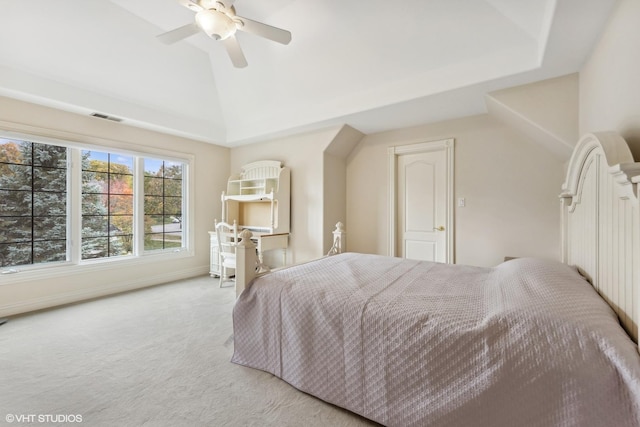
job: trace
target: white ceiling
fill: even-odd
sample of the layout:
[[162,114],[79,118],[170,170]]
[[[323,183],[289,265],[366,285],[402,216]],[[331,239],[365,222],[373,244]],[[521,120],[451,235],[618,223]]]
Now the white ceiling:
[[232,146],[339,124],[348,124],[365,134],[485,112],[484,94],[490,91],[579,71],[596,41],[616,0],[405,0],[398,2],[371,0],[237,0],[234,4],[238,15],[289,30],[293,34],[290,45],[283,45],[240,31],[237,36],[249,64],[245,69],[234,69],[221,43],[199,34],[169,46],[160,43],[154,36],[193,21],[194,14],[175,0],[0,0],[0,94],[84,114],[97,112],[121,118],[124,123],[227,146]]

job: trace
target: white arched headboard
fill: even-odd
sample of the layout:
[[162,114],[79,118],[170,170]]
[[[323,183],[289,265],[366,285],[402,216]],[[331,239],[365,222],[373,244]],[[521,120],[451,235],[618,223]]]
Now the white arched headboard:
[[570,160],[566,179],[562,191],[562,250],[563,262],[577,267],[616,312],[622,325],[633,339],[638,343],[638,325],[640,317],[640,209],[638,186],[640,179],[640,163],[635,163],[626,141],[615,132],[604,132],[585,135],[577,144]]

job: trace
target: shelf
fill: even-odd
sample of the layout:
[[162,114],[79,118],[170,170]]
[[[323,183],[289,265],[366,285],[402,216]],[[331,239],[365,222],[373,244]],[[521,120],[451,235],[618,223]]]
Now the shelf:
[[290,229],[290,170],[279,161],[265,160],[247,164],[242,167],[241,173],[230,176],[227,182],[227,190],[223,195],[223,208],[222,217],[224,221],[229,222],[237,220],[239,224],[248,224],[270,233],[279,232],[288,233]]
[[232,178],[228,180],[227,191],[228,195],[266,194],[270,194],[272,191],[277,194],[278,190],[279,177],[269,177],[257,178]]
[[246,201],[270,201],[274,198],[272,194],[237,194],[233,195],[225,195],[224,200]]

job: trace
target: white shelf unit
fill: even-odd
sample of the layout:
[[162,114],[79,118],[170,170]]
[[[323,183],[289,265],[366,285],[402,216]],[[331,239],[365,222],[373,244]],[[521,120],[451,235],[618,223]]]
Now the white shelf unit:
[[[250,229],[253,233],[253,240],[257,243],[259,260],[263,266],[263,255],[264,251],[283,250],[282,266],[286,264],[286,251],[290,229],[290,170],[279,161],[265,160],[247,164],[242,167],[240,174],[231,176],[228,180],[227,191],[222,193],[222,221],[229,223],[236,221],[240,229]],[[220,272],[216,233],[210,231],[210,276],[218,276]]]
[[260,179],[229,179],[227,187],[227,194],[237,196],[262,195],[271,193],[272,191],[277,192],[278,190],[278,178],[262,178]]
[[223,207],[222,220],[230,223],[236,220],[240,228],[247,228],[253,231],[271,234],[290,233],[290,170],[278,161],[265,160],[251,163],[243,166],[240,174],[229,177],[226,192],[222,194],[222,203]]

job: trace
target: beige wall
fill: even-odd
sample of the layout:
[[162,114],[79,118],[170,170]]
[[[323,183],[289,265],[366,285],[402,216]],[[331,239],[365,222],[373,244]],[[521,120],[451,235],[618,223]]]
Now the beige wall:
[[330,250],[333,244],[333,236],[330,231],[334,230],[337,222],[345,223],[347,218],[346,207],[346,159],[342,157],[336,156],[328,153],[324,153],[323,160],[323,192],[324,196],[323,211],[323,244],[322,253],[325,254]]
[[533,256],[560,259],[560,216],[558,196],[563,179],[563,164],[553,154],[519,134],[512,131],[487,115],[483,115],[366,136],[349,156],[347,167],[347,227],[349,251],[388,254],[388,147],[397,145],[450,138],[455,138],[455,175],[454,190],[455,198],[465,197],[467,207],[455,209],[455,263],[483,266],[497,265],[506,256]]
[[636,160],[640,159],[640,27],[640,0],[620,0],[616,6],[601,38],[595,47],[590,58],[580,72],[580,134],[597,131],[617,130],[630,144]]
[[[326,254],[332,245],[332,233],[338,221],[346,222],[346,157],[364,134],[348,126],[334,126],[326,129],[234,148],[231,151],[231,168],[236,174],[244,164],[259,160],[278,160],[291,169],[291,230],[287,255],[287,264],[309,261]],[[280,255],[274,252],[265,254],[266,261],[271,265],[281,265]]]
[[0,129],[18,131],[38,136],[44,136],[129,150],[144,151],[148,147],[194,156],[193,186],[194,254],[180,259],[170,258],[147,258],[141,261],[134,259],[112,263],[107,262],[88,266],[78,266],[44,269],[40,275],[28,272],[0,276],[0,317],[20,312],[62,304],[125,290],[152,285],[208,272],[209,260],[209,236],[207,232],[212,228],[215,215],[221,208],[219,196],[229,174],[229,149],[132,127],[95,118],[73,114],[6,98],[0,97]]
[[[291,230],[287,260],[287,264],[305,261],[321,257],[323,249],[323,151],[334,138],[338,130],[337,127],[325,130],[242,146],[231,149],[231,170],[236,174],[244,164],[260,160],[276,160],[280,161],[291,170]],[[267,260],[275,264],[277,255],[269,254],[275,257]]]

